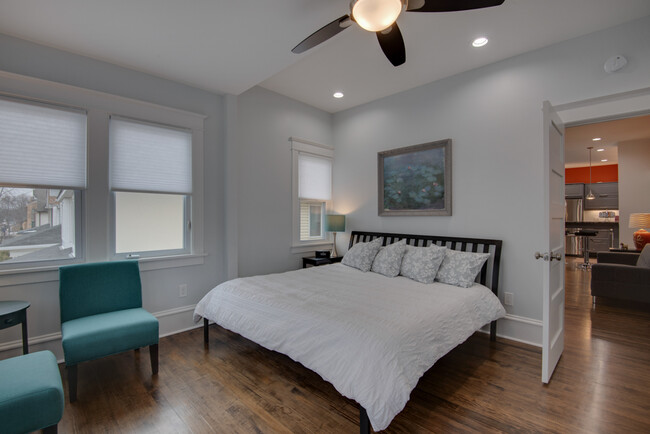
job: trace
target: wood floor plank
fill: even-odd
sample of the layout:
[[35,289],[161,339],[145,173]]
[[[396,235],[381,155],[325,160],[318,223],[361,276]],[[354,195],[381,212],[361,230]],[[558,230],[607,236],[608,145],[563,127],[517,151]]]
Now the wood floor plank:
[[[497,432],[548,432],[567,433],[622,432],[627,433],[650,432],[650,311],[649,307],[598,299],[595,306],[589,292],[590,272],[576,269],[571,258],[566,265],[565,350],[550,383],[541,384],[541,349],[502,338],[492,343],[485,334],[477,333],[436,363],[420,380],[404,410],[395,419],[384,433]],[[202,329],[198,329],[163,338],[160,342],[160,372],[156,377],[151,375],[148,351],[130,352],[79,365],[78,402],[67,403],[58,431],[64,433],[293,433],[358,433],[358,406],[313,372],[285,356],[265,349],[240,336],[212,325],[209,347],[204,346]],[[66,389],[67,379],[61,367]]]

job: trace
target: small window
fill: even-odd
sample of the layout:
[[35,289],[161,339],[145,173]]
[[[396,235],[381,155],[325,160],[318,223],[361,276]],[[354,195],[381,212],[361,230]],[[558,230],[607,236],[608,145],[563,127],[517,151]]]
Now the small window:
[[300,206],[300,241],[320,240],[324,238],[323,233],[323,218],[326,202],[301,201]]
[[76,240],[77,236],[75,225],[80,191],[63,189],[35,189],[4,187],[0,187],[0,263],[5,264],[25,263],[35,261],[51,261],[75,258],[77,254]]
[[324,245],[330,244],[324,227],[325,215],[331,200],[332,182],[332,165],[333,149],[321,145],[317,145],[292,139],[294,170],[293,182],[294,224],[293,247]]
[[110,134],[111,185],[114,202],[114,253],[118,256],[140,255],[155,256],[189,253],[191,196],[192,190],[192,136],[191,131],[114,117],[110,120]]
[[184,250],[186,245],[186,232],[185,223],[188,197],[184,195],[122,192],[115,192],[115,254],[121,254]]
[[81,192],[86,188],[86,113],[80,110],[24,100],[0,98],[0,143],[2,147],[2,157],[0,161],[0,265],[9,267],[17,263],[65,260],[81,256],[80,249]]

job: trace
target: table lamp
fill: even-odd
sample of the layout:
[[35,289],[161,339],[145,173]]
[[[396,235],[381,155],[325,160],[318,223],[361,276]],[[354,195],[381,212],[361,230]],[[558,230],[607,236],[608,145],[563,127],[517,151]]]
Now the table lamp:
[[336,244],[336,232],[341,232],[345,231],[345,215],[326,215],[325,230],[329,232],[333,232],[333,246],[331,256],[333,258],[337,257]]
[[650,213],[631,213],[629,220],[629,228],[641,228],[633,234],[633,239],[637,250],[641,250],[650,240],[650,232],[647,232],[644,228],[650,227]]

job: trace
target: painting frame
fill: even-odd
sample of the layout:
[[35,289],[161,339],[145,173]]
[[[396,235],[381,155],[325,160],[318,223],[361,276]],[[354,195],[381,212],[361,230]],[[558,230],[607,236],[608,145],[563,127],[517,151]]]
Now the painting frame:
[[[451,157],[452,139],[445,139],[378,152],[378,216],[452,216],[452,161]],[[400,169],[400,164],[406,165],[404,170],[419,170],[419,178],[425,178],[419,181],[417,189],[409,188],[395,192],[395,176],[385,177],[385,169],[391,170]],[[418,208],[405,205],[401,208],[397,206],[390,207],[401,199],[402,195],[412,197],[411,203],[421,200],[422,206]],[[405,163],[398,160],[408,161],[408,157],[403,156],[417,154],[424,157],[421,161],[434,160],[434,164],[419,164],[413,168],[414,163]],[[442,190],[442,198],[437,198],[431,207],[426,206],[431,203],[431,196],[439,197]],[[403,181],[401,177],[396,181]],[[395,195],[399,193],[399,200]],[[441,167],[443,173],[439,174]]]

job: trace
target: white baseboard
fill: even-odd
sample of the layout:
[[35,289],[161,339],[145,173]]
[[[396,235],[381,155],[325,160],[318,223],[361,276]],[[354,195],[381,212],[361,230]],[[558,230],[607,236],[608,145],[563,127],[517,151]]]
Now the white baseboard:
[[[498,320],[497,327],[497,336],[503,338],[512,340],[539,347],[542,347],[542,334],[543,326],[542,321],[514,315],[508,314],[503,318]],[[489,325],[481,330],[489,333]]]
[[[203,323],[194,323],[193,318],[193,312],[196,305],[190,305],[154,313],[153,314],[159,321],[159,336],[163,337],[186,331],[195,328],[201,327]],[[57,332],[44,335],[29,337],[29,348],[30,352],[34,352],[48,350],[54,353],[59,363],[64,361],[61,343],[61,333]],[[22,339],[3,343],[0,343],[0,360],[12,357],[22,355]]]

